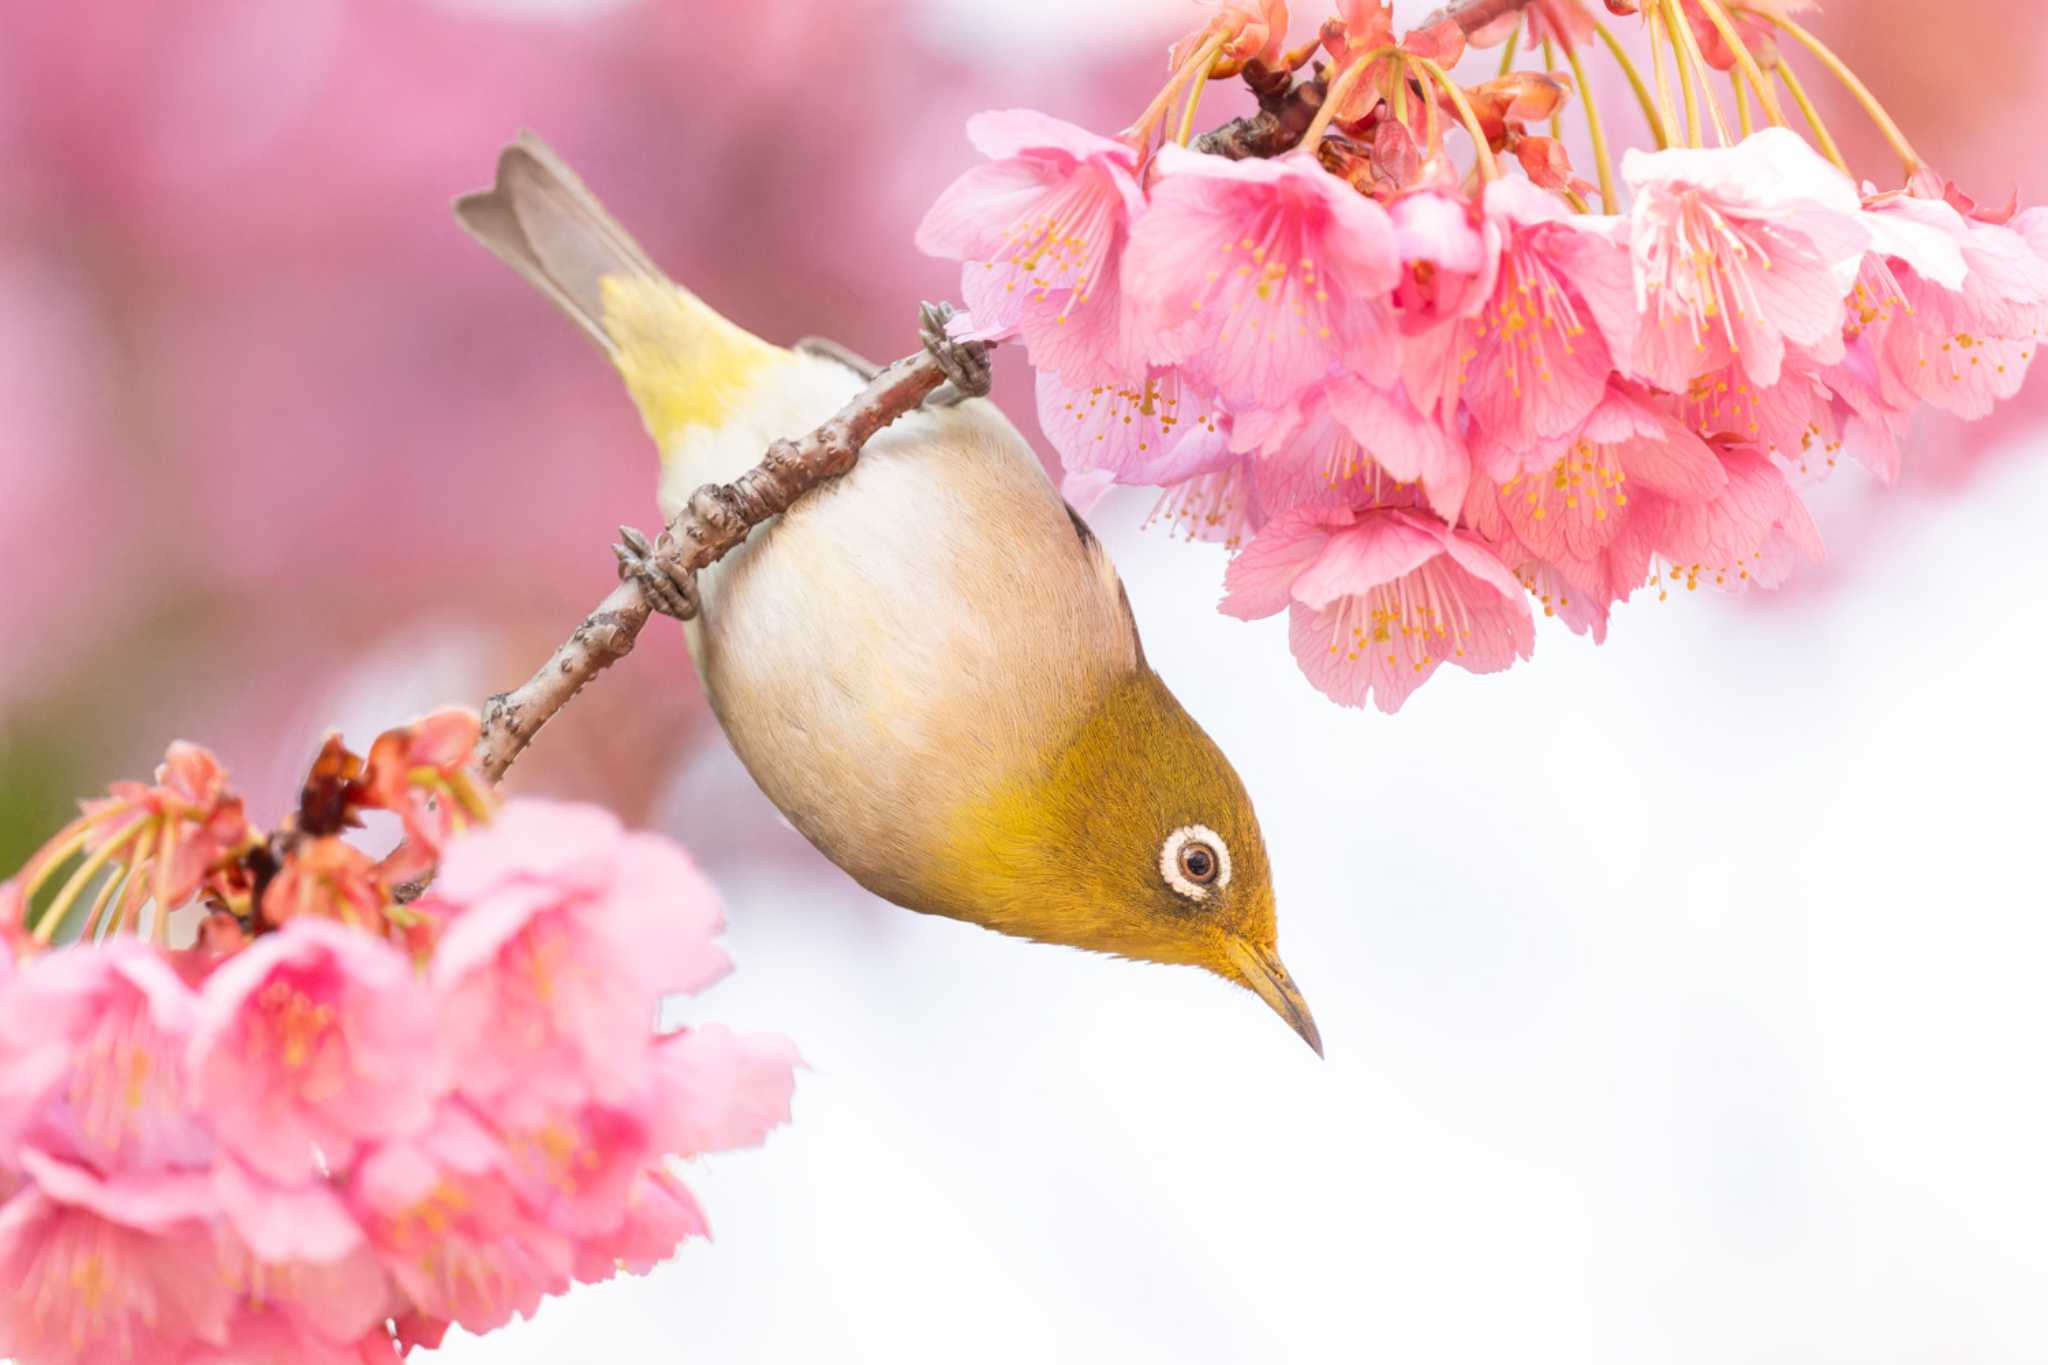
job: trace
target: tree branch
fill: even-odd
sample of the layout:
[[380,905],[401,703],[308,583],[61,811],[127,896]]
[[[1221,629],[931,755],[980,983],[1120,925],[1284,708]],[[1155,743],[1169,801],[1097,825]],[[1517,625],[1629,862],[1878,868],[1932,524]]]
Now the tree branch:
[[[1288,73],[1255,61],[1247,64],[1241,76],[1260,103],[1258,113],[1235,119],[1198,138],[1193,145],[1196,150],[1234,160],[1280,156],[1298,145],[1326,99],[1329,69],[1296,81]],[[1463,0],[1438,11],[1411,30],[1411,35],[1452,24],[1465,38],[1477,34],[1512,15],[1517,15],[1540,0]]]
[[654,545],[635,575],[621,581],[533,676],[514,690],[492,696],[485,704],[477,753],[484,777],[498,782],[547,722],[590,681],[630,651],[668,584],[676,591],[665,605],[683,607],[680,615],[695,614],[694,575],[741,544],[754,527],[783,511],[800,495],[851,468],[865,443],[878,431],[914,408],[949,379],[958,382],[958,361],[946,365],[927,349],[887,366],[837,415],[805,437],[774,441],[760,464],[729,484],[700,487]]
[[1297,146],[1322,104],[1327,89],[1323,72],[1296,82],[1290,75],[1255,62],[1248,64],[1242,76],[1259,100],[1259,112],[1235,119],[1195,139],[1195,150],[1236,160],[1277,156]]

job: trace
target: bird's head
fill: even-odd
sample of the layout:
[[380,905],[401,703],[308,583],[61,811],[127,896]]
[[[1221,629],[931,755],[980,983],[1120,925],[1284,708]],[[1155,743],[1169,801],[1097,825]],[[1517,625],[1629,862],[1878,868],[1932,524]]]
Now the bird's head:
[[1277,953],[1275,905],[1268,859],[1252,804],[1232,765],[1151,670],[1142,664],[1084,707],[1077,727],[1050,745],[1043,763],[986,800],[970,803],[948,833],[941,894],[934,898],[941,912],[1014,935],[1149,961],[1200,966],[1256,993],[1321,1055],[1321,1039],[1308,1007]]

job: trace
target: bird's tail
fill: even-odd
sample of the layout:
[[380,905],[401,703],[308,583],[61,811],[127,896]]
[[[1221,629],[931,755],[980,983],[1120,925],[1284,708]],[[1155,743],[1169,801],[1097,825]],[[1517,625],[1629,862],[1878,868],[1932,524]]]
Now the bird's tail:
[[536,136],[526,131],[501,151],[494,187],[462,197],[455,206],[458,219],[473,236],[550,299],[604,350],[622,374],[651,434],[666,457],[690,427],[720,425],[763,368],[790,355],[729,322],[688,291],[669,280],[566,165]]

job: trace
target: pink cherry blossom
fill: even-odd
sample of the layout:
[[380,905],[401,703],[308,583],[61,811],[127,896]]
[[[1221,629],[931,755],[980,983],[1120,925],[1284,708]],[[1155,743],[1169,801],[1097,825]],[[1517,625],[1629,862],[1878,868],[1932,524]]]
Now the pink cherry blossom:
[[1877,340],[1887,384],[1933,406],[1967,419],[1985,418],[1999,402],[2015,397],[2048,330],[2048,261],[2013,227],[1966,217],[1946,202],[1896,195],[1873,205],[1872,220],[1910,223],[1946,235],[1958,247],[1966,273],[1959,283],[1932,275],[1923,258],[1894,257],[1899,306],[1890,312]]
[[1166,484],[1144,522],[1146,527],[1162,524],[1189,542],[1204,541],[1236,549],[1247,535],[1262,525],[1269,511],[1261,503],[1255,475],[1255,459],[1234,455],[1218,466],[1204,469]]
[[[1566,579],[1556,567],[1541,561],[1526,559],[1516,565],[1516,576],[1539,606],[1545,618],[1559,620],[1575,634],[1588,635],[1597,645],[1605,641],[1612,606],[1619,595],[1604,587],[1588,590]],[[1514,546],[1503,546],[1503,551],[1512,554]]]
[[1829,363],[1840,344],[1845,302],[1869,240],[1854,185],[1793,132],[1767,127],[1728,149],[1631,150],[1624,159],[1622,172],[1635,194],[1626,234],[1634,265],[1636,302],[1643,317],[1628,369],[1661,389],[1684,392],[1696,378],[1736,364],[1756,385],[1776,384],[1788,344],[1806,347],[1820,363]]
[[789,1121],[796,1051],[785,1038],[759,1035],[738,1035],[721,1026],[702,1025],[668,1036],[656,1048],[663,1102],[662,1135],[665,1147],[683,1155],[759,1145],[771,1129]]
[[652,1104],[614,1105],[588,1104],[566,1111],[521,1103],[493,1117],[506,1153],[502,1174],[525,1208],[540,1225],[572,1239],[605,1234],[617,1227],[640,1174],[659,1154]]
[[377,1332],[397,1301],[387,1274],[359,1229],[352,1250],[330,1259],[277,1261],[228,1254],[225,1274],[239,1301],[234,1324],[236,1339],[297,1339],[308,1351],[352,1349]]
[[1845,333],[1844,359],[1823,371],[1822,381],[1835,400],[1835,425],[1843,432],[1839,440],[1859,463],[1886,484],[1896,481],[1903,463],[1903,441],[1918,404],[1895,392],[1897,386],[1886,384],[1875,346],[1852,325]]
[[467,708],[445,708],[406,726],[384,732],[373,742],[366,759],[363,784],[368,796],[384,809],[400,813],[408,840],[432,863],[450,836],[475,814],[465,808],[464,795],[476,800],[466,772],[480,732],[480,718]]
[[1667,503],[1705,504],[1724,492],[1730,483],[1715,453],[1654,397],[1634,386],[1615,385],[1573,436],[1493,466],[1491,479],[1476,482],[1467,512],[1471,527],[1488,540],[1514,543],[1528,551],[1517,567],[1526,570],[1530,560],[1550,567],[1583,598],[1605,601],[1624,596],[1641,581],[1641,567],[1615,568],[1607,553],[1631,521],[1647,515],[1660,526]]
[[1495,290],[1501,258],[1502,226],[1459,194],[1427,190],[1399,196],[1389,209],[1401,266],[1394,294],[1399,329],[1398,366],[1401,381],[1420,410],[1450,424],[1457,412],[1472,344],[1470,326]]
[[491,1330],[518,1315],[530,1315],[545,1295],[566,1291],[575,1254],[570,1240],[538,1223],[521,1205],[503,1174],[510,1155],[482,1123],[456,1105],[444,1105],[429,1128],[415,1137],[382,1143],[364,1157],[351,1183],[351,1199],[380,1258],[418,1316],[455,1322],[476,1333]]
[[1363,454],[1395,481],[1419,484],[1429,505],[1441,516],[1454,520],[1472,475],[1471,459],[1462,436],[1443,421],[1422,415],[1399,385],[1381,389],[1357,374],[1345,373],[1334,376],[1325,385],[1332,417],[1357,443]]
[[204,1017],[192,1044],[190,1064],[195,1093],[222,1142],[259,1174],[287,1186],[305,1183],[323,1164],[339,1170],[365,1140],[402,1135],[425,1122],[441,1078],[431,1003],[403,953],[361,931],[324,919],[301,916],[216,968],[202,991]]
[[1675,407],[1680,419],[1697,434],[1723,448],[1744,445],[1775,458],[1789,471],[1816,477],[1824,476],[1833,466],[1843,441],[1849,409],[1829,386],[1829,376],[1841,376],[1848,362],[1846,350],[1842,361],[1821,371],[1796,353],[1789,354],[1776,384],[1756,386],[1737,365],[1698,378],[1687,392],[1676,397]]
[[1394,353],[1389,298],[1399,270],[1391,224],[1384,210],[1300,152],[1271,160],[1231,161],[1169,145],[1159,154],[1151,207],[1133,230],[1125,265],[1126,284],[1151,335],[1151,361],[1182,365],[1191,379],[1217,392],[1235,411],[1288,405],[1336,366],[1352,367],[1382,382],[1393,378]]
[[[1755,422],[1782,455],[1786,433],[1804,421],[1803,447],[1814,437],[1831,436],[1835,445],[1847,444],[1855,458],[1887,483],[1897,477],[1902,459],[1901,442],[1920,401],[1912,387],[1897,379],[1887,359],[1894,329],[1928,326],[1909,300],[1899,277],[1903,271],[1946,290],[1960,290],[1968,274],[1952,213],[1926,215],[1892,203],[1903,196],[1885,195],[1871,199],[1860,219],[1872,239],[1847,302],[1842,357],[1809,379],[1792,372],[1775,390],[1747,394],[1740,405],[1756,408]],[[1828,394],[1831,405],[1825,416],[1812,391],[1816,381]],[[1852,423],[1861,438],[1851,443],[1846,438]],[[1796,462],[1804,471],[1811,463],[1803,457]]]
[[1235,422],[1231,446],[1260,455],[1259,488],[1269,496],[1288,486],[1302,491],[1268,507],[1275,513],[1307,498],[1320,498],[1337,485],[1369,475],[1367,466],[1384,476],[1384,483],[1420,485],[1429,506],[1448,519],[1455,519],[1471,475],[1471,462],[1462,437],[1438,419],[1423,416],[1400,384],[1382,388],[1351,372],[1336,372],[1285,408],[1266,409]]
[[180,1346],[225,1340],[232,1294],[216,1253],[202,1177],[157,1177],[145,1182],[108,1180],[30,1149],[21,1155],[30,1182],[0,1210],[0,1271],[9,1292],[0,1298],[0,1352],[21,1365],[68,1365],[87,1360],[167,1360]]
[[1618,578],[1634,582],[1651,573],[1661,589],[1695,590],[1703,584],[1731,592],[1779,586],[1800,559],[1818,563],[1825,553],[1810,514],[1777,465],[1758,451],[1740,447],[1717,452],[1728,483],[1715,497],[1702,501],[1657,500],[1656,515],[1631,516],[1613,545]]
[[522,800],[508,805],[489,828],[453,843],[431,900],[455,911],[428,970],[440,1011],[440,1029],[467,1093],[488,1100],[519,1093],[563,1106],[630,1100],[639,1091],[643,1052],[654,1030],[656,1005],[663,994],[700,989],[729,969],[730,961],[713,940],[723,921],[716,894],[685,853],[665,839],[626,832],[612,816],[591,807]]
[[122,780],[111,785],[109,798],[85,801],[83,822],[93,826],[90,850],[134,838],[123,857],[131,866],[149,860],[153,869],[148,887],[161,907],[179,906],[193,895],[210,868],[249,834],[242,800],[228,789],[226,772],[208,750],[181,740],[171,745],[152,785]]
[[1201,28],[1177,41],[1169,51],[1169,64],[1177,70],[1214,36],[1224,40],[1217,56],[1240,63],[1256,59],[1272,64],[1277,60],[1285,43],[1289,20],[1285,0],[1222,0],[1217,6],[1218,12]]
[[212,1192],[228,1225],[258,1262],[272,1266],[299,1263],[330,1265],[343,1261],[363,1245],[363,1235],[335,1188],[325,1179],[310,1179],[294,1184],[276,1183],[253,1171],[232,1155],[222,1154],[211,1170]]
[[1462,328],[1459,350],[1464,397],[1475,426],[1495,441],[1511,447],[1526,447],[1570,434],[1604,398],[1616,356],[1632,353],[1637,325],[1628,254],[1606,236],[1574,224],[1558,199],[1521,180],[1501,179],[1486,187],[1485,217],[1501,243],[1493,290],[1479,315]]
[[961,288],[975,325],[967,336],[1021,335],[1035,366],[1060,375],[1071,387],[1140,382],[1144,365],[1138,342],[1128,324],[1118,273],[1131,222],[1144,208],[1136,178],[1136,149],[1031,110],[980,113],[968,122],[968,137],[991,161],[962,175],[938,198],[917,231],[917,246],[929,254],[965,261]]
[[1311,411],[1301,428],[1272,454],[1259,456],[1248,466],[1247,481],[1255,514],[1247,520],[1252,530],[1262,529],[1273,517],[1304,504],[1335,500],[1356,508],[1422,509],[1426,506],[1420,485],[1394,478],[1336,416],[1327,402]]
[[2028,245],[2037,258],[2048,261],[2048,207],[2036,206],[2022,210],[2011,221],[2010,226]]
[[1082,387],[1069,385],[1050,369],[1041,369],[1036,376],[1038,414],[1041,428],[1059,454],[1067,477],[1100,471],[1119,484],[1158,484],[1175,482],[1223,463],[1230,453],[1228,419],[1214,400],[1174,369],[1154,370],[1136,385],[1095,384]]
[[1297,509],[1276,519],[1233,561],[1226,575],[1225,613],[1249,620],[1291,608],[1290,644],[1313,685],[1343,705],[1362,706],[1369,697],[1382,711],[1393,712],[1445,662],[1479,673],[1501,670],[1533,650],[1533,618],[1522,587],[1496,554],[1477,537],[1422,514],[1392,510],[1356,512],[1339,502]]
[[[336,920],[359,930],[374,931],[385,925],[385,909],[391,898],[376,863],[358,847],[337,836],[302,840],[289,861],[267,885],[260,903],[264,919],[275,926],[306,915]],[[417,870],[425,872],[431,863]]]
[[227,1339],[222,1345],[201,1345],[176,1358],[176,1365],[375,1365],[399,1360],[390,1332],[382,1327],[343,1344],[307,1330],[284,1311],[266,1308],[237,1314],[231,1322]]
[[640,1275],[672,1255],[684,1239],[709,1236],[708,1226],[692,1195],[678,1179],[657,1165],[644,1170],[627,1197],[625,1215],[617,1226],[601,1236],[584,1239],[576,1246],[575,1279],[589,1284],[610,1278],[621,1269]]
[[438,1349],[444,1340],[447,1330],[453,1324],[446,1319],[433,1317],[413,1310],[395,1316],[393,1320],[393,1334],[401,1353],[406,1355],[416,1348]]
[[213,1142],[188,1093],[184,1053],[198,1019],[198,998],[156,950],[130,937],[46,954],[27,963],[0,993],[0,1134],[8,1145],[19,1144],[108,1174],[203,1169],[212,1157]]

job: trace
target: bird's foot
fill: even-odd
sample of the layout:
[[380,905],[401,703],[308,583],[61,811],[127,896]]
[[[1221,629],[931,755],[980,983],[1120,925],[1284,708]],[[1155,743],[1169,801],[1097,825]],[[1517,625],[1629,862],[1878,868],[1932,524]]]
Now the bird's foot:
[[692,620],[699,612],[694,575],[669,564],[644,534],[632,527],[620,526],[621,543],[613,545],[621,579],[632,579],[639,584],[655,611],[682,621]]
[[947,382],[927,396],[925,403],[931,406],[950,406],[970,398],[985,397],[990,391],[992,372],[986,344],[978,341],[962,341],[949,336],[947,326],[955,314],[949,303],[923,303],[920,312],[920,335],[924,346],[947,377]]

